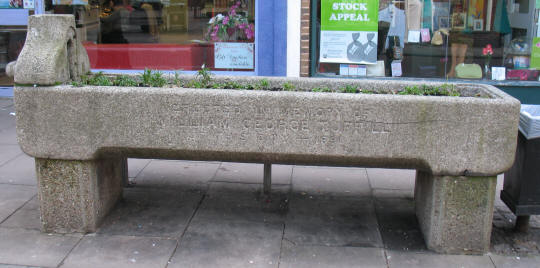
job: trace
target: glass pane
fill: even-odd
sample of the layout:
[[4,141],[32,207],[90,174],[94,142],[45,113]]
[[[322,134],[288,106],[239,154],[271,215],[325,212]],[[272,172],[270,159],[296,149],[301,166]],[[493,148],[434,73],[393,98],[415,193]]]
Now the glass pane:
[[[254,71],[254,46],[255,0],[94,0],[46,0],[46,9],[48,13],[63,14],[75,14],[78,30],[89,55],[92,69],[143,69],[148,68],[166,70],[199,70],[203,66],[214,70],[247,71]],[[244,59],[238,64],[238,58]]]
[[[540,50],[540,39],[532,40],[536,35],[536,25],[533,20],[539,9],[529,8],[527,13],[521,13],[524,9],[518,6],[523,3],[529,4],[535,1],[513,1],[517,4],[513,10],[506,0],[380,0],[378,6],[378,27],[375,33],[377,38],[370,38],[370,32],[363,30],[366,26],[354,9],[332,5],[341,1],[319,0],[316,12],[316,36],[312,37],[316,43],[315,68],[317,74],[329,76],[351,76],[355,77],[370,76],[389,77],[393,76],[450,79],[538,80],[540,60],[531,56],[531,48],[537,45]],[[343,23],[352,18],[358,22],[356,28],[342,28],[346,31],[328,33],[327,29],[336,28],[335,23]],[[369,58],[368,51],[375,46],[377,52],[372,61],[360,60]],[[357,3],[371,3],[367,0],[352,0],[340,2]]]

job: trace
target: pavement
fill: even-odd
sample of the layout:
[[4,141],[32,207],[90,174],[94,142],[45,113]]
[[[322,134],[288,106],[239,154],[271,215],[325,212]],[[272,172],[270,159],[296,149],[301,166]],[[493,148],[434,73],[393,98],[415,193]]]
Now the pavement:
[[[36,178],[33,159],[22,152],[16,140],[13,99],[0,97],[0,268],[15,267],[361,267],[540,267],[540,216],[532,216],[529,233],[513,232],[515,217],[497,196],[495,204],[491,249],[489,253],[479,256],[437,254],[426,249],[414,212],[413,192],[415,171],[409,170],[273,165],[272,195],[262,197],[263,168],[261,164],[132,159],[128,160],[130,185],[124,189],[123,199],[110,214],[96,233],[65,235],[40,233],[39,206],[36,195]],[[499,192],[504,178],[501,174],[498,179]]]

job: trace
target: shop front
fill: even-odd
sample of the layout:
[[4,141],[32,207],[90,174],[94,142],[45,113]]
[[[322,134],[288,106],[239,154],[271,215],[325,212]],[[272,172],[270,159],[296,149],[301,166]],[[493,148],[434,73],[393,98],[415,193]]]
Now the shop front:
[[[29,1],[15,0],[0,0],[0,86],[11,85],[14,81],[5,75],[5,69],[8,62],[16,60],[24,44],[24,41],[26,37],[26,28],[28,16],[34,14],[34,5],[30,6]],[[2,95],[3,91],[0,91],[0,96]]]
[[[77,33],[88,53],[92,70],[119,73],[140,72],[145,69],[189,73],[193,73],[203,68],[207,68],[218,74],[247,75],[286,75],[286,33],[286,24],[279,23],[286,20],[286,1],[228,0],[36,0],[35,4],[44,8],[36,10],[35,14],[74,14],[76,21]],[[28,14],[24,16],[19,14],[20,28],[25,29]],[[17,58],[15,57],[4,60],[4,64]],[[0,46],[3,39],[0,32]],[[0,0],[10,2],[16,0]]]
[[315,0],[303,1],[304,15],[309,14],[309,33],[306,27],[301,34],[309,34],[310,44],[309,51],[305,50],[301,57],[310,64],[309,75],[321,77],[349,77],[353,78],[374,77],[382,79],[419,79],[478,82],[492,84],[515,95],[523,102],[540,102],[540,85],[539,81],[540,69],[540,39],[538,35],[538,18],[540,2],[531,0]]

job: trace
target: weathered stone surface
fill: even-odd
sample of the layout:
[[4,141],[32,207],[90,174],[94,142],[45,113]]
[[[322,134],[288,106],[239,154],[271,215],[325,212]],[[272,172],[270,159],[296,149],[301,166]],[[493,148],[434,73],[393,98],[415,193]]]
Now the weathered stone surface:
[[14,67],[10,67],[10,73],[13,73],[14,68],[14,81],[18,84],[24,84],[51,85],[77,79],[89,70],[89,62],[86,51],[77,38],[75,28],[75,20],[73,15],[34,15],[29,17],[27,37],[23,48]]
[[6,66],[6,74],[8,77],[12,77],[14,76],[16,61],[12,61],[14,62],[9,62]]
[[101,159],[89,161],[79,161],[44,159],[36,158],[36,168],[38,176],[38,195],[42,225],[42,231],[60,233],[83,232],[94,232],[103,219],[122,195],[122,180],[124,159],[118,158]]
[[[91,160],[109,152],[119,152],[130,157],[228,161],[387,167],[420,169],[443,175],[495,175],[508,169],[514,160],[519,110],[519,102],[494,87],[478,84],[475,90],[492,98],[407,96],[397,95],[340,94],[315,93],[163,88],[137,88],[89,86],[80,88],[68,86],[46,87],[16,87],[15,94],[18,139],[23,151],[34,157],[73,160]],[[363,86],[400,89],[407,84],[384,81],[363,81]],[[317,85],[321,80],[307,78],[300,83]],[[465,91],[470,85],[457,85],[458,89]],[[251,78],[235,78],[241,82]]]
[[433,176],[426,172],[418,171],[415,190],[416,214],[428,248],[441,253],[473,254],[484,253],[489,249],[491,233],[496,182],[496,176],[484,177],[442,176]]

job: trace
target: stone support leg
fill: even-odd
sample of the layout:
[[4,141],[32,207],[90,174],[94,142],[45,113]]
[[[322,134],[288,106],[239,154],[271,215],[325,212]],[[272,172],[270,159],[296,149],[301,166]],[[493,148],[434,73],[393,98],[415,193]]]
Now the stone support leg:
[[481,254],[489,251],[493,214],[493,208],[496,185],[496,177],[434,176],[427,172],[417,171],[416,177],[415,194],[416,214],[428,248],[440,253],[467,254]]
[[36,171],[38,179],[38,195],[40,207],[42,231],[55,233],[94,232],[104,218],[122,196],[122,188],[125,158],[117,157],[89,161],[44,159],[36,158]]

